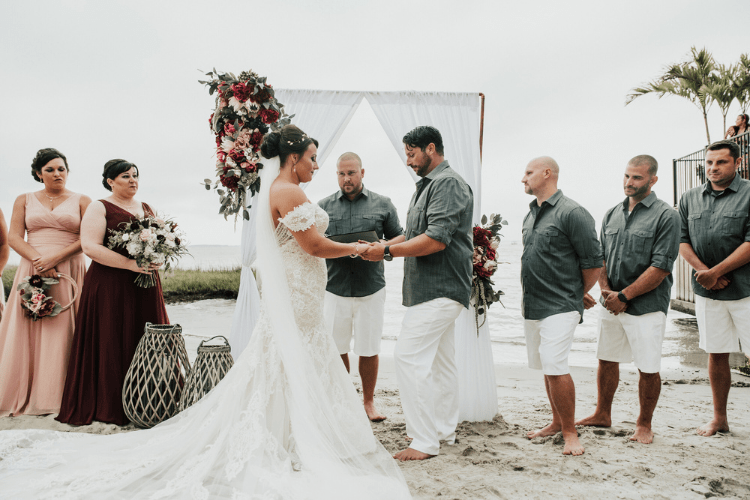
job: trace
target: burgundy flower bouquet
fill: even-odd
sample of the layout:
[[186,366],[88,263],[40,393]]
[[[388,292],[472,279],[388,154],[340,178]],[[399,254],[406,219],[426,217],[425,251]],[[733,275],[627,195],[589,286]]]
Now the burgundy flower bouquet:
[[231,73],[220,74],[215,69],[205,74],[211,79],[199,82],[208,87],[210,96],[216,93],[216,107],[209,120],[210,127],[216,138],[216,172],[217,180],[205,179],[204,184],[207,190],[214,188],[220,196],[220,213],[226,218],[234,213],[236,221],[238,212],[242,211],[244,220],[249,218],[248,205],[249,200],[260,188],[259,170],[263,168],[259,154],[261,142],[269,127],[275,130],[289,123],[292,117],[285,114],[281,103],[275,98],[272,86],[266,83],[266,77],[260,77],[252,71],[243,72],[237,77]]
[[[471,298],[471,303],[474,307],[477,332],[486,320],[486,312],[491,304],[495,302],[500,302],[500,296],[505,294],[500,290],[494,290],[494,283],[491,279],[497,268],[497,249],[499,245],[501,236],[500,231],[503,225],[509,224],[499,215],[491,214],[489,218],[485,215],[482,216],[481,225],[474,225],[473,232],[474,251],[473,258],[473,274]],[[479,322],[479,316],[484,316],[480,326]]]

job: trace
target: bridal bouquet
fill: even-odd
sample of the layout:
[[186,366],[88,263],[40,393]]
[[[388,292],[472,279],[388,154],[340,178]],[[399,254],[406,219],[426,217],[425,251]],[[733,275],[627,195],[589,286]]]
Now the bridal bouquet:
[[494,283],[491,279],[497,268],[497,249],[501,239],[500,231],[503,225],[509,224],[499,215],[491,214],[489,218],[485,215],[482,216],[481,225],[475,225],[473,232],[474,251],[473,256],[473,274],[471,298],[471,302],[474,307],[477,332],[487,319],[485,315],[481,326],[478,321],[479,316],[485,314],[491,304],[495,302],[500,302],[500,296],[505,294],[500,290],[494,290]]
[[58,279],[50,278],[46,278],[37,274],[27,277],[19,283],[17,289],[21,296],[21,300],[20,304],[25,316],[36,322],[45,317],[54,317],[63,311],[63,306],[56,302],[52,296],[47,293],[51,286],[59,283]]
[[236,218],[241,209],[244,219],[249,219],[247,202],[260,188],[259,170],[264,166],[260,162],[260,147],[263,137],[271,127],[275,130],[289,123],[292,117],[285,114],[281,103],[275,98],[272,86],[266,83],[266,77],[260,77],[252,71],[243,72],[237,77],[231,73],[220,74],[215,69],[206,74],[211,80],[198,82],[208,86],[210,96],[217,92],[215,109],[208,121],[216,139],[216,181],[204,180],[205,189],[210,190],[212,183],[220,198],[220,206],[219,213],[225,216],[234,214]]
[[[165,270],[170,270],[171,262],[188,253],[182,230],[177,229],[177,224],[173,221],[154,216],[147,216],[141,219],[134,218],[129,222],[120,223],[121,230],[110,230],[107,245],[109,249],[124,248],[131,257],[136,260],[139,267],[145,268],[152,264],[165,264]],[[154,271],[148,274],[139,273],[134,283],[143,288],[149,288],[156,284],[158,277],[158,272]]]

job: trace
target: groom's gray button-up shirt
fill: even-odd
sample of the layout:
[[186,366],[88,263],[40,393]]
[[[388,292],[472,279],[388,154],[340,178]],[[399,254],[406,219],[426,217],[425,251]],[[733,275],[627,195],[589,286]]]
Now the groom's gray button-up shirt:
[[470,186],[449,165],[447,161],[443,161],[425,177],[416,183],[417,189],[412,198],[407,215],[406,241],[423,234],[446,245],[444,250],[425,256],[404,258],[403,305],[408,307],[439,298],[449,298],[468,308],[471,291],[473,243],[472,217],[473,213],[473,196]]
[[[377,194],[363,187],[362,191],[351,201],[341,190],[317,202],[329,214],[329,224],[326,234],[332,236],[364,231],[374,230],[380,238],[391,239],[403,234],[396,208],[388,197]],[[328,275],[327,291],[341,297],[363,297],[374,294],[385,287],[384,268],[383,262],[369,262],[359,258],[352,259],[349,256],[335,259],[326,259]]]

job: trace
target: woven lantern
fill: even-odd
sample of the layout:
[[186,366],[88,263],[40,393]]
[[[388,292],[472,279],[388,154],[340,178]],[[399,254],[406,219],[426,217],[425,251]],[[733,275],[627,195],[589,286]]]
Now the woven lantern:
[[[231,353],[231,348],[226,338],[222,336],[218,336],[202,341],[197,350],[197,355],[181,398],[179,410],[181,411],[197,402],[222,380],[234,363]],[[208,342],[218,338],[223,339],[224,345],[204,345]]]
[[161,422],[170,418],[179,412],[179,404],[186,379],[190,372],[190,366],[180,325],[159,325],[147,323],[144,334],[138,345],[133,359],[125,378],[122,395],[125,414],[136,425],[143,428],[150,428]]

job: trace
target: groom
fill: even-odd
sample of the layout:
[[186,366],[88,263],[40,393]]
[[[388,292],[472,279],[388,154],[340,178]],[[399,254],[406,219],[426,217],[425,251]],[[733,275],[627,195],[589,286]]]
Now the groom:
[[473,244],[472,229],[473,195],[469,186],[445,161],[441,133],[433,127],[420,125],[403,137],[408,166],[420,177],[408,211],[405,236],[388,244],[374,243],[359,254],[367,260],[390,260],[394,257],[404,257],[403,305],[407,307],[394,354],[397,377],[406,424],[407,435],[413,439],[410,447],[393,455],[400,460],[422,460],[438,455],[441,440],[454,444],[458,419],[458,385],[454,346],[454,324],[462,308],[468,308],[471,290]]

